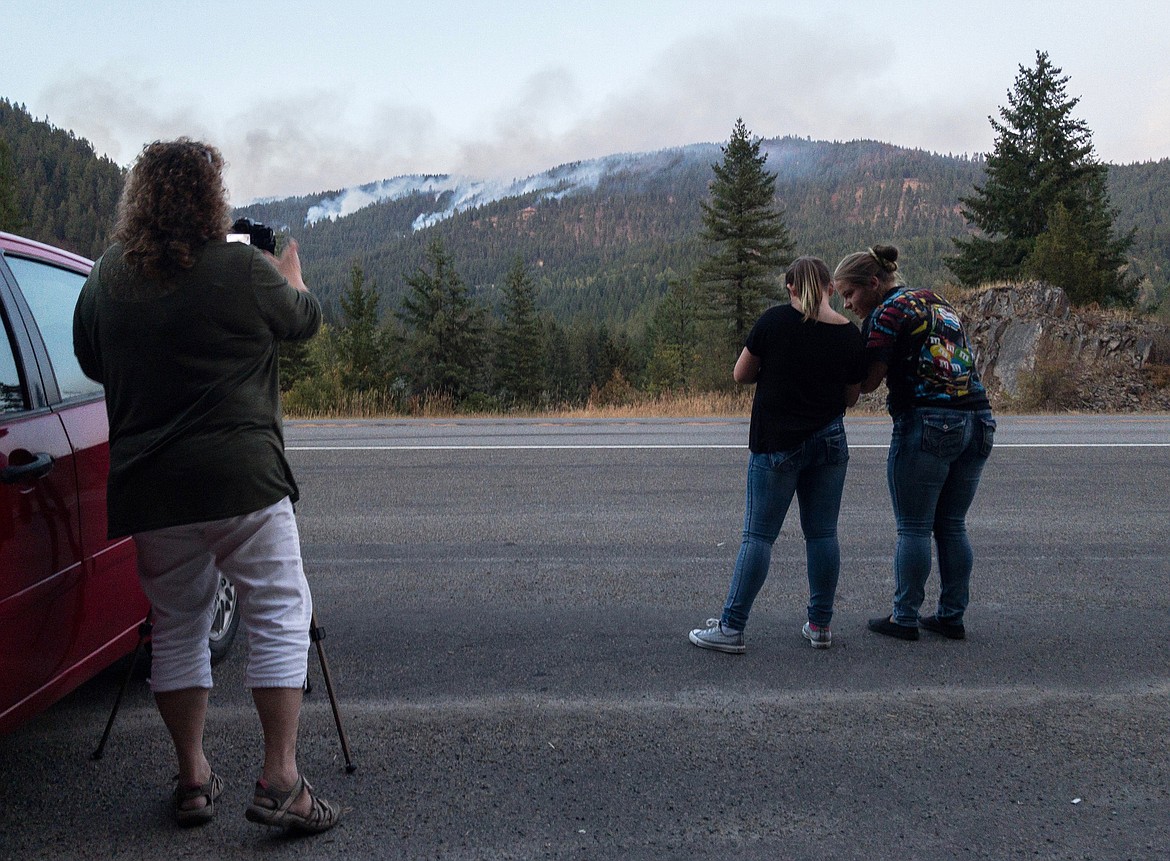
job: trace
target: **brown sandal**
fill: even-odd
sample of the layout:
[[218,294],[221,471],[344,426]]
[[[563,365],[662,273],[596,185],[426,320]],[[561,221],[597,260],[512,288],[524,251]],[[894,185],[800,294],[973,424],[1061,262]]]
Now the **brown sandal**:
[[[223,792],[224,782],[220,776],[213,771],[205,784],[190,786],[176,785],[172,800],[174,815],[177,823],[184,828],[210,822],[214,816],[214,803]],[[199,798],[206,798],[207,802],[203,807],[186,808],[182,805]]]
[[[295,785],[288,792],[280,792],[271,787],[262,779],[256,783],[255,797],[244,814],[249,821],[270,826],[286,828],[290,831],[306,834],[317,834],[329,830],[340,820],[342,813],[340,806],[317,796],[303,776],[299,776]],[[290,809],[303,790],[308,790],[310,797],[310,811],[304,815],[293,813]]]

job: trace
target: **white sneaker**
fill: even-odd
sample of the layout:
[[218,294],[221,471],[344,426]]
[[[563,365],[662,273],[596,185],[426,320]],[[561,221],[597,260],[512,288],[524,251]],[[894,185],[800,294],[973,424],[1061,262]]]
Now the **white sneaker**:
[[802,634],[810,643],[813,648],[828,648],[831,644],[831,631],[829,626],[815,626],[806,621],[802,629]]
[[711,618],[706,621],[707,628],[693,629],[689,635],[690,641],[701,648],[736,654],[744,653],[745,649],[743,631],[735,631],[724,627],[719,619]]

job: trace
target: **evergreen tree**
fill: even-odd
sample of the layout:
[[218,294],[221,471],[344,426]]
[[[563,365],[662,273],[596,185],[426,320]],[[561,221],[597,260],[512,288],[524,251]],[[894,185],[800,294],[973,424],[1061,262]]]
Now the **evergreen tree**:
[[397,315],[407,329],[406,344],[411,360],[409,370],[417,393],[446,395],[459,402],[474,390],[485,355],[483,333],[486,310],[473,302],[463,281],[456,271],[440,239],[436,238],[428,245],[425,263],[406,279],[409,290]]
[[281,341],[278,346],[278,359],[280,388],[281,392],[286,392],[293,388],[297,382],[311,375],[312,371],[309,347],[310,341],[299,340],[297,341]]
[[[1133,236],[1117,237],[1113,225],[1115,214],[1109,203],[1106,166],[1097,160],[1087,124],[1071,115],[1080,99],[1066,95],[1067,76],[1051,63],[1046,53],[1037,51],[1035,68],[1020,67],[1013,90],[1008,93],[1008,106],[1000,109],[1001,122],[990,119],[996,134],[995,151],[987,157],[985,182],[969,197],[961,198],[963,215],[981,234],[953,240],[958,252],[947,264],[959,281],[969,286],[1030,275],[1043,278],[1077,296],[1080,302],[1130,303],[1135,292],[1121,271]],[[1071,271],[1084,268],[1077,279],[1069,281]],[[1077,261],[1059,259],[1066,252]]]
[[1047,229],[1037,238],[1034,249],[1026,263],[1026,273],[1061,287],[1066,291],[1071,302],[1077,305],[1095,301],[1100,294],[1102,286],[1100,274],[1096,269],[1092,250],[1081,223],[1077,222],[1062,203],[1057,203],[1051,212]]
[[522,256],[517,256],[507,274],[504,284],[504,311],[496,363],[496,382],[502,396],[522,406],[533,407],[539,403],[544,387],[544,364],[542,352],[542,334],[540,322],[536,312],[535,289]]
[[365,392],[385,387],[388,363],[388,340],[380,326],[378,310],[379,296],[374,282],[366,286],[364,272],[359,265],[353,263],[350,274],[350,286],[340,299],[342,317],[337,336],[337,354],[340,366],[341,384],[348,392]]
[[792,244],[782,215],[775,205],[775,174],[764,169],[767,154],[760,154],[760,141],[752,137],[742,121],[737,119],[729,143],[722,148],[724,155],[723,163],[711,165],[715,176],[709,187],[709,201],[702,201],[703,227],[699,237],[714,246],[714,252],[695,269],[696,282],[704,291],[712,311],[726,320],[738,351],[751,327],[768,302],[779,298],[782,289],[775,273],[792,260]]
[[0,139],[0,230],[11,232],[19,232],[22,224],[17,196],[15,171],[10,148],[5,140]]
[[694,370],[700,354],[699,347],[700,333],[695,294],[689,281],[675,279],[657,307],[646,328],[648,347],[647,387],[654,393],[675,390],[684,390],[694,382]]
[[574,404],[578,402],[579,396],[575,380],[575,365],[568,333],[551,315],[546,315],[541,322],[541,352],[546,358],[544,370],[544,388],[549,394],[549,402]]

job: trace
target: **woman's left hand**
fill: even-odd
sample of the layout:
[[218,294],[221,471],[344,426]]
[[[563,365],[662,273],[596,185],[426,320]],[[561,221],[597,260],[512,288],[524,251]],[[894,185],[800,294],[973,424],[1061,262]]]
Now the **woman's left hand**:
[[282,250],[279,256],[270,255],[278,272],[296,289],[303,292],[308,292],[308,288],[303,281],[301,266],[299,258],[298,245],[295,239],[291,239]]

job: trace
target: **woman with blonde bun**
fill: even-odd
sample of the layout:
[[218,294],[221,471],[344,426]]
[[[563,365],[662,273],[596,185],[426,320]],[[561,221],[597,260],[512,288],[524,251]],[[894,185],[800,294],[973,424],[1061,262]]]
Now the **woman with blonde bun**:
[[[906,288],[898,276],[898,249],[881,245],[846,256],[835,269],[834,283],[846,306],[862,319],[867,371],[860,390],[870,393],[885,380],[893,428],[886,473],[899,536],[894,561],[895,586],[892,613],[868,621],[873,632],[905,640],[918,640],[920,626],[950,639],[964,639],[973,554],[966,530],[966,515],[974,499],[984,465],[992,449],[996,425],[963,324],[954,308],[931,290]],[[937,544],[941,587],[936,613],[921,618],[919,614],[931,568],[931,535]]]

